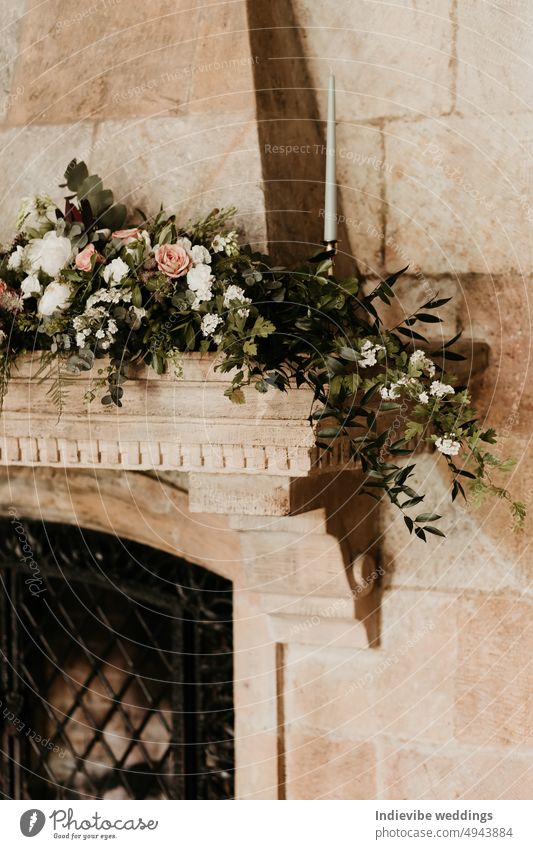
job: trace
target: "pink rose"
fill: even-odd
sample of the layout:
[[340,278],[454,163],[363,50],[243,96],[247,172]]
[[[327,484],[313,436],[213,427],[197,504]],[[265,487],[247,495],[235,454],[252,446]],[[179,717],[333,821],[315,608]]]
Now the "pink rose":
[[111,235],[112,238],[122,240],[126,245],[135,240],[139,238],[140,234],[139,228],[128,228],[130,229],[125,229],[114,231]]
[[192,260],[184,247],[176,244],[165,244],[157,247],[154,252],[155,257],[159,270],[168,277],[177,277],[184,276],[192,266]]
[[78,270],[85,272],[91,272],[91,260],[92,256],[96,253],[96,249],[94,244],[90,243],[83,249],[79,252],[75,259],[75,265]]

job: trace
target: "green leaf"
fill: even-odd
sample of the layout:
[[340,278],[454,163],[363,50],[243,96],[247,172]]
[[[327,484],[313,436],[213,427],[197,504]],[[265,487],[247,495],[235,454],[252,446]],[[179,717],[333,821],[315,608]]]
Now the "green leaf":
[[427,338],[420,334],[407,328],[397,327],[396,330],[399,333],[409,338],[424,342],[428,342]]
[[127,217],[127,208],[121,204],[115,204],[107,209],[98,219],[98,226],[101,228],[107,228],[113,230],[122,229]]
[[440,530],[434,527],[430,526],[423,526],[423,531],[436,535],[441,537],[446,538],[446,534]]
[[448,298],[443,298],[430,301],[424,304],[422,308],[427,309],[436,309],[444,305],[453,299],[450,297],[446,297]]
[[319,438],[335,438],[342,435],[344,431],[342,427],[331,427],[329,428],[325,428],[318,431],[317,436]]
[[416,318],[420,321],[427,323],[441,323],[442,319],[439,317],[431,314],[425,313],[417,313]]
[[414,506],[424,500],[425,496],[418,496],[409,499],[402,504],[401,507],[403,509],[409,507]]
[[421,514],[416,517],[415,520],[418,523],[420,523],[439,520],[442,516],[438,514],[430,513],[424,513],[426,514]]
[[426,542],[426,537],[423,529],[419,528],[415,528],[415,535],[423,541]]
[[344,365],[336,358],[329,356],[325,358],[325,361],[329,376],[343,374],[345,370]]
[[485,442],[492,444],[495,444],[497,441],[497,434],[494,429],[490,428],[480,434],[480,439]]
[[83,161],[79,162],[74,158],[69,164],[64,174],[68,188],[73,192],[77,193],[79,188],[89,175],[87,167]]
[[380,384],[376,384],[371,387],[366,391],[362,397],[360,403],[363,407],[367,402],[371,400],[378,390]]
[[404,521],[411,534],[412,532],[414,527],[414,523],[412,519],[408,516],[404,516]]
[[399,277],[405,273],[409,267],[409,264],[407,266],[387,277],[384,282],[390,287],[394,286],[395,282],[397,281]]
[[164,370],[164,363],[162,358],[158,353],[153,353],[152,356],[152,362],[151,360],[152,367],[157,374],[163,374]]
[[359,353],[355,349],[348,347],[344,346],[340,348],[338,352],[340,357],[345,360],[352,362],[357,362],[360,357]]

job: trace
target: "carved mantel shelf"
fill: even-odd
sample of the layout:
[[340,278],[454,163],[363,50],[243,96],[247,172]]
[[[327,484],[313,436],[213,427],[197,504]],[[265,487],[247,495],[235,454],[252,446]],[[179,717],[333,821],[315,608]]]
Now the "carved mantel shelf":
[[[97,369],[76,376],[68,375],[66,408],[60,417],[49,393],[54,376],[37,377],[42,362],[38,354],[21,358],[13,369],[0,421],[0,465],[138,471],[185,472],[189,474],[189,498],[191,511],[268,515],[285,515],[295,508],[291,482],[325,473],[356,469],[340,439],[329,452],[318,451],[309,419],[312,403],[312,391],[304,387],[284,393],[273,391],[261,395],[252,388],[245,388],[246,404],[236,405],[223,395],[230,378],[215,369],[216,355],[191,353],[183,357],[183,377],[159,376],[149,369],[136,369],[125,385],[124,407],[102,406],[98,399],[86,405],[84,395],[99,377]],[[487,351],[483,343],[465,343],[470,362],[469,376],[485,367]],[[106,361],[99,360],[96,367],[106,366]]]
[[[245,388],[246,404],[234,405],[223,393],[231,379],[215,370],[216,356],[192,353],[184,356],[183,377],[178,379],[168,375],[158,376],[150,369],[135,370],[125,385],[124,407],[102,406],[97,399],[90,404],[84,403],[84,395],[98,378],[97,369],[78,375],[68,375],[66,408],[60,416],[49,394],[55,376],[36,377],[41,365],[39,354],[22,358],[13,369],[0,421],[0,465],[114,469],[140,471],[146,470],[188,472],[191,480],[191,509],[206,510],[206,503],[194,504],[198,482],[205,482],[211,495],[217,489],[218,477],[263,475],[265,484],[274,477],[276,489],[286,480],[333,469],[346,462],[341,446],[319,457],[309,419],[313,393],[307,388],[261,394],[251,388]],[[237,512],[238,504],[232,506],[229,499],[226,512]],[[96,363],[101,368],[107,361],[101,360]],[[212,502],[209,509],[218,512]]]

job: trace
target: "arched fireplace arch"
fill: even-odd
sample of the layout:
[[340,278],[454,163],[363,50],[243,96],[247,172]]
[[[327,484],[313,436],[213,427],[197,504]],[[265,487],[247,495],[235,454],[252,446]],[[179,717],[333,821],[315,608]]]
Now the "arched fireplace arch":
[[11,504],[8,515],[0,520],[0,576],[2,584],[0,628],[2,649],[2,793],[9,798],[130,798],[232,798],[234,794],[233,717],[232,584],[217,574],[156,549],[103,532],[65,524],[27,520]]

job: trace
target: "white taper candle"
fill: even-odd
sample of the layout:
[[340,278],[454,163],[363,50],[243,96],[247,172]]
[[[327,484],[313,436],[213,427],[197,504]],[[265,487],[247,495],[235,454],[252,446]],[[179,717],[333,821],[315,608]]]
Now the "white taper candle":
[[335,108],[335,78],[332,73],[329,78],[328,95],[327,128],[326,151],[325,205],[324,214],[324,242],[337,240],[337,195],[336,172],[336,141]]

